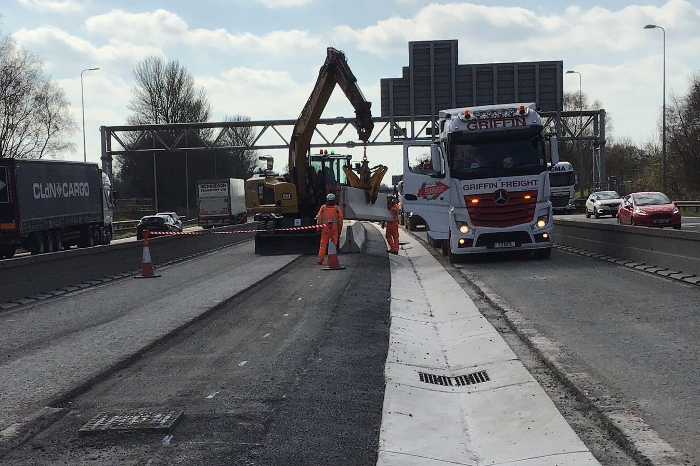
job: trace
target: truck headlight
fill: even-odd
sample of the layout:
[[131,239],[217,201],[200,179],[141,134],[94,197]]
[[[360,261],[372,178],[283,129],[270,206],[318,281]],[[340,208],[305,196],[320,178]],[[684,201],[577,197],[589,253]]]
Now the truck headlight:
[[455,222],[460,233],[465,234],[467,234],[470,230],[469,226],[468,226],[467,222],[459,221],[457,221]]
[[539,228],[543,228],[547,225],[548,221],[548,217],[542,217],[538,218],[536,225]]

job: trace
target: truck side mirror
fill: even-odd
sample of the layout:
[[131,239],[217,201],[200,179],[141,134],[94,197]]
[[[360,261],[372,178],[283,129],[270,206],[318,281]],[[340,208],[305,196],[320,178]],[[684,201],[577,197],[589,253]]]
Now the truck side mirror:
[[549,140],[550,148],[550,154],[551,162],[552,166],[553,166],[559,163],[558,143],[557,140],[556,136],[551,136]]

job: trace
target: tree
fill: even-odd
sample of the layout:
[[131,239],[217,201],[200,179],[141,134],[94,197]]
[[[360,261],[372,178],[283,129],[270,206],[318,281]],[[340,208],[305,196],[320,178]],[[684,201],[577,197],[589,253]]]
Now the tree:
[[34,158],[55,157],[66,151],[74,151],[74,146],[65,139],[77,130],[77,126],[70,113],[70,106],[62,89],[49,78],[42,70],[43,64],[41,60],[20,47],[8,36],[0,36],[0,158]]
[[[244,179],[251,177],[261,164],[258,158],[257,150],[236,149],[228,151],[226,161],[227,165],[224,169],[228,176]],[[255,138],[255,132],[252,127],[244,126],[230,127],[220,140],[223,145],[230,146],[246,147],[251,146]],[[225,122],[243,122],[250,121],[250,117],[239,115],[225,117]]]
[[[126,121],[131,125],[205,122],[210,118],[211,108],[203,89],[195,87],[195,80],[177,60],[166,61],[159,57],[151,56],[134,65],[133,72],[135,83],[128,107],[133,113]],[[154,197],[156,182],[153,171],[157,173],[159,209],[180,209],[195,198],[196,179],[213,175],[204,176],[206,165],[213,165],[214,155],[206,156],[192,151],[185,154],[188,142],[208,138],[210,132],[205,130],[190,135],[181,142],[178,153],[166,153],[157,156],[141,153],[118,156],[119,173],[115,189],[120,197]],[[160,144],[153,138],[148,137],[131,141],[139,149],[157,148]],[[166,141],[173,142],[175,134],[164,130],[157,136]],[[188,178],[188,185],[183,189],[185,178]]]
[[672,103],[667,109],[667,184],[670,195],[677,199],[694,199],[700,196],[700,74],[696,73],[690,78],[690,85],[686,95],[675,96],[671,99]]

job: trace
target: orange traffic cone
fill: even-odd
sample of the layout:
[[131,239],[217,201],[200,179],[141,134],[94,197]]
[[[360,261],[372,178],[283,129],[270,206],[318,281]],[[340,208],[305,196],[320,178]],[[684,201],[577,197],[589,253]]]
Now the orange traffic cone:
[[331,237],[328,243],[328,266],[322,269],[325,270],[341,270],[346,268],[345,266],[341,266],[338,259],[337,252],[337,248],[335,243]]
[[155,274],[154,268],[151,259],[150,252],[148,244],[148,232],[144,230],[143,235],[143,251],[141,269],[141,274],[134,278],[149,278],[160,277],[160,275]]

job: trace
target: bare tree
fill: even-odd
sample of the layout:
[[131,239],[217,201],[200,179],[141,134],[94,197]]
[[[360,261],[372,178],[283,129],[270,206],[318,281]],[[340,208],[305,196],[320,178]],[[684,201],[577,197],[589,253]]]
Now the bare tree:
[[43,73],[41,60],[20,47],[9,37],[3,35],[0,39],[0,158],[32,158],[55,157],[66,151],[72,151],[74,146],[65,139],[77,130],[77,126],[70,113],[70,106],[62,89],[55,84]]
[[700,74],[696,73],[691,77],[689,89],[686,95],[672,97],[672,103],[667,110],[667,135],[669,143],[668,171],[670,193],[679,199],[696,198],[700,193]]
[[[241,148],[229,151],[232,173],[235,177],[246,179],[252,176],[260,165],[257,150],[243,149],[252,145],[255,138],[255,132],[252,127],[242,126],[235,126],[227,129],[225,135],[221,138],[221,142],[227,146],[236,146]],[[238,115],[226,116],[224,121],[229,122],[241,122],[250,121],[250,117]]]
[[206,97],[204,90],[195,88],[194,78],[190,75],[185,67],[180,65],[177,60],[166,61],[159,57],[151,56],[135,65],[133,72],[136,83],[133,89],[133,95],[128,107],[134,113],[129,119],[129,124],[160,124],[194,122],[203,122],[209,120],[211,113],[211,107]]

